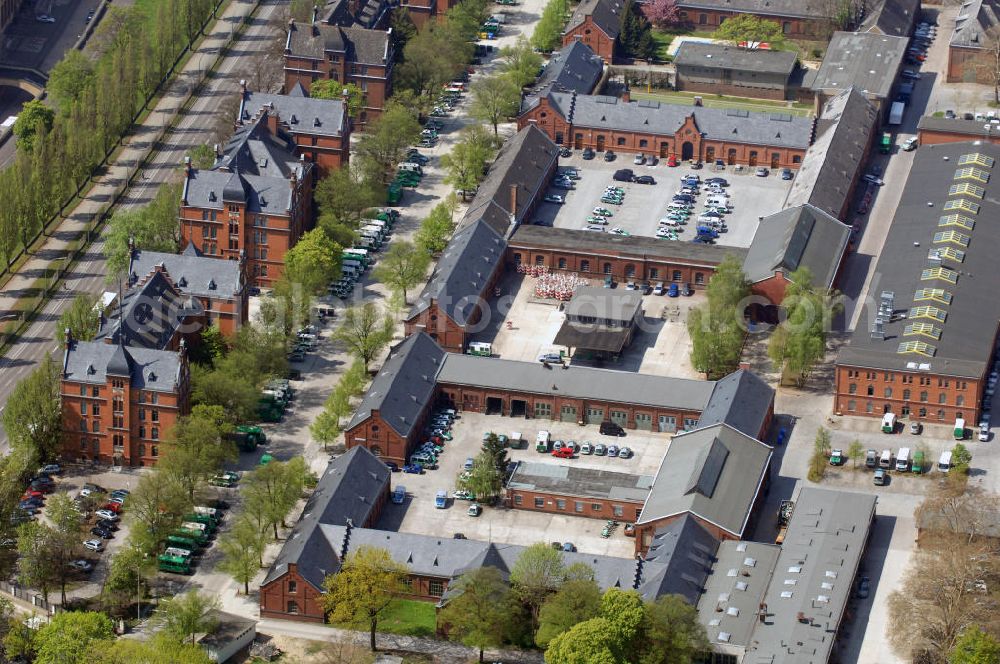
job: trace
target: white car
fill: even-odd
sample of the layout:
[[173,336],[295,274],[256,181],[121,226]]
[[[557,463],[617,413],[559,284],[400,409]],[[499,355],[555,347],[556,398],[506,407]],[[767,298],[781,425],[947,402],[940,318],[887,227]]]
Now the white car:
[[95,539],[91,539],[83,542],[84,547],[92,551],[96,552],[100,552],[104,550],[104,545],[102,541]]
[[36,16],[36,21],[44,23],[55,23],[57,20],[53,17],[46,14]]
[[598,232],[606,232],[605,228],[601,227],[602,226],[589,225],[584,228],[585,231]]
[[551,203],[562,204],[566,201],[563,196],[554,194],[549,194],[544,197],[544,201]]
[[102,509],[96,511],[95,514],[98,518],[105,519],[110,521],[114,521],[118,519],[118,515],[110,510]]
[[901,145],[901,149],[904,151],[911,151],[916,149],[918,145],[918,141],[917,137],[908,137]]
[[645,164],[646,158],[641,152],[634,157],[633,163],[635,165],[641,165]]

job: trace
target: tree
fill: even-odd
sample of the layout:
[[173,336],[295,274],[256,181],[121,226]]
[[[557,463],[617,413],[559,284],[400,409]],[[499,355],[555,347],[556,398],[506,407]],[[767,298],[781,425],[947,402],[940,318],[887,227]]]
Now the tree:
[[290,17],[301,23],[309,23],[312,21],[313,13],[315,9],[322,6],[322,0],[291,0],[290,5]]
[[220,603],[217,596],[205,594],[193,590],[162,601],[156,615],[157,621],[164,629],[168,633],[183,641],[189,640],[193,645],[198,634],[212,631],[217,623],[215,614],[219,607]]
[[37,649],[35,664],[63,664],[67,662],[85,661],[84,657],[93,643],[97,641],[107,641],[113,638],[113,624],[110,618],[99,612],[89,611],[85,612],[59,612],[53,615],[48,622],[39,629],[35,637],[35,645]]
[[48,525],[34,521],[30,521],[18,526],[17,548],[18,554],[18,578],[20,583],[25,586],[37,588],[41,591],[43,598],[47,602],[49,592],[59,580],[61,571],[52,552],[54,532]]
[[367,132],[358,141],[354,153],[363,172],[369,173],[372,180],[384,186],[391,180],[396,165],[404,159],[406,152],[420,134],[421,129],[415,114],[412,110],[390,101],[385,107],[382,114],[375,122],[370,124]]
[[697,609],[686,601],[682,596],[672,594],[659,597],[651,604],[647,604],[643,632],[643,654],[639,660],[644,664],[691,664],[697,661],[700,654],[710,651],[711,647],[704,629],[698,618]]
[[236,582],[244,584],[244,593],[249,596],[249,583],[256,575],[260,568],[265,542],[261,532],[251,521],[245,518],[240,518],[230,532],[220,539],[219,547],[223,557],[217,568],[233,577]]
[[348,555],[339,573],[328,575],[323,584],[325,591],[324,606],[332,622],[347,622],[368,625],[370,650],[376,652],[375,635],[380,617],[385,614],[394,599],[404,591],[404,581],[408,575],[406,566],[394,561],[387,550],[368,546],[360,546]]
[[508,456],[505,448],[496,433],[490,432],[484,441],[482,454],[492,465],[501,476],[506,472],[508,461]]
[[36,135],[40,132],[47,134],[52,130],[55,115],[53,111],[40,100],[31,100],[24,104],[13,126],[13,132],[16,137],[17,148],[27,153],[33,152]]
[[127,272],[131,253],[131,245],[138,249],[171,253],[176,252],[179,238],[178,217],[180,198],[180,188],[173,184],[164,184],[159,188],[155,197],[146,207],[134,210],[119,209],[111,218],[105,237],[104,254],[107,260],[108,274],[108,281],[113,282]]
[[12,448],[20,450],[26,459],[37,461],[47,461],[56,457],[61,447],[62,415],[60,400],[60,368],[48,353],[33,372],[19,382],[9,397],[2,415],[3,424]]
[[784,36],[781,26],[776,22],[763,19],[751,14],[740,14],[729,18],[717,28],[713,35],[715,39],[737,42],[768,42],[772,48],[784,42]]
[[625,6],[622,24],[622,28],[617,43],[618,48],[623,54],[637,59],[652,60],[656,54],[657,46],[651,35],[651,25],[636,3],[629,3]]
[[856,469],[865,452],[865,448],[864,447],[859,439],[854,439],[850,444],[848,448],[847,453],[851,461],[854,468]]
[[342,247],[333,241],[320,229],[315,229],[305,233],[293,247],[286,252],[285,261],[286,266],[285,273],[286,278],[293,283],[300,284],[307,293],[316,294],[325,291],[326,287],[340,271]]
[[447,27],[447,21],[431,21],[411,38],[407,42],[403,50],[403,61],[395,70],[395,78],[394,92],[403,91],[410,91],[418,98],[426,99],[437,92],[441,86],[449,81],[460,72],[465,63],[470,59],[470,45],[459,39],[455,39]]
[[533,50],[527,38],[519,37],[515,45],[503,47],[500,51],[500,56],[502,60],[501,72],[509,78],[518,89],[523,88],[536,80],[542,68],[543,61],[540,55]]
[[419,251],[411,242],[399,240],[392,243],[388,251],[378,263],[373,273],[374,277],[388,286],[394,291],[401,293],[404,304],[407,300],[408,291],[425,280],[430,262],[430,256],[424,252]]
[[539,647],[546,648],[555,637],[567,631],[578,623],[598,616],[601,604],[601,591],[592,578],[584,579],[568,580],[553,594],[546,599],[541,608],[539,616],[539,627],[535,637],[535,642]]
[[948,659],[948,664],[994,664],[1000,661],[1000,642],[993,636],[977,626],[971,626],[963,631]]
[[361,360],[366,373],[371,362],[392,339],[392,321],[382,313],[374,303],[369,302],[359,306],[349,308],[343,314],[340,327],[335,331],[332,337],[334,340],[344,344],[350,352]]
[[821,481],[825,475],[828,464],[828,460],[832,450],[830,432],[821,426],[817,431],[814,441],[814,449],[810,458],[807,476],[810,481],[815,482]]
[[423,221],[415,236],[415,244],[429,255],[440,254],[446,247],[455,226],[452,216],[452,212],[447,203],[438,203]]
[[364,91],[356,83],[343,83],[331,79],[314,81],[310,88],[309,96],[318,99],[333,99],[342,100],[346,95],[347,101],[347,113],[350,118],[356,120],[363,105]]
[[137,662],[144,664],[209,664],[213,662],[204,648],[198,644],[183,643],[172,638],[168,634],[157,633],[148,642],[135,639],[117,639],[110,641],[100,641],[92,644],[88,656],[82,660],[92,664],[133,664]]
[[160,545],[180,522],[180,516],[192,506],[187,501],[179,486],[166,473],[158,472],[141,475],[136,488],[129,497],[128,515],[132,520],[131,538],[143,552],[152,555],[157,553]]
[[224,367],[210,369],[195,365],[191,367],[192,396],[195,404],[220,405],[238,422],[246,422],[254,420],[260,395],[258,384]]
[[457,639],[467,646],[478,648],[480,664],[484,661],[484,648],[501,646],[512,614],[510,606],[510,591],[496,567],[480,567],[465,573],[455,583],[456,594],[439,614],[439,621],[448,626],[449,638]]
[[790,284],[781,305],[787,312],[786,320],[775,329],[769,343],[768,352],[772,362],[799,385],[803,384],[808,374],[816,364],[823,359],[826,348],[826,340],[833,316],[839,308],[822,288],[812,285],[813,278],[810,269],[802,266],[789,276]]
[[3,646],[4,654],[11,660],[18,658],[28,661],[34,661],[37,652],[35,638],[37,633],[35,629],[29,627],[25,620],[19,616],[11,616],[6,618],[6,633],[3,639]]
[[516,597],[531,611],[533,631],[537,629],[541,607],[548,596],[557,591],[563,582],[565,571],[561,552],[554,550],[543,541],[529,546],[517,560],[510,574],[510,581]]
[[328,229],[332,225],[341,225],[353,232],[361,218],[364,211],[378,205],[384,201],[385,194],[381,186],[363,178],[351,168],[342,168],[333,171],[317,185],[315,197],[320,213],[319,226],[326,231],[332,240],[344,244],[342,239]]
[[462,129],[462,137],[453,147],[450,153],[441,156],[441,164],[447,171],[445,182],[460,190],[463,201],[467,200],[468,196],[477,189],[485,176],[487,161],[491,159],[495,152],[493,148],[494,137],[490,136],[481,125],[474,124]]
[[85,341],[91,341],[99,330],[100,315],[97,309],[98,298],[95,294],[85,293],[80,293],[73,300],[70,305],[60,316],[56,332],[59,343],[65,343],[65,332],[68,328],[73,339]]
[[531,39],[531,44],[542,53],[550,53],[560,47],[563,27],[568,16],[569,4],[567,0],[550,0],[544,8],[540,18],[536,24]]
[[185,156],[190,157],[192,166],[196,169],[203,170],[209,169],[214,165],[217,158],[215,150],[210,146],[206,144],[199,144],[188,150]]
[[163,474],[174,483],[189,505],[194,505],[196,493],[221,467],[225,461],[237,459],[238,455],[235,444],[226,436],[234,430],[225,410],[221,406],[200,404],[194,406],[190,415],[179,418],[170,435],[172,444],[168,452],[162,456],[158,464],[158,472]]
[[80,545],[81,539],[81,514],[67,493],[61,492],[50,497],[47,503],[46,510],[52,530],[51,535],[48,539],[49,554],[52,558],[54,566],[57,572],[61,595],[61,602],[64,606],[66,602],[66,581],[70,569],[69,564]]
[[644,6],[645,15],[650,22],[655,26],[659,28],[664,28],[678,25],[681,21],[680,12],[676,4],[676,0],[654,0]]
[[691,361],[696,370],[707,374],[709,378],[722,376],[734,370],[738,365],[744,337],[743,318],[743,300],[750,294],[749,284],[742,270],[741,264],[732,257],[726,257],[718,266],[707,287],[707,303],[690,310],[687,326],[692,342]]
[[520,89],[507,77],[499,75],[492,75],[474,82],[471,87],[471,95],[470,116],[492,125],[494,136],[498,136],[498,124],[503,120],[516,115],[520,102]]
[[971,463],[972,455],[966,446],[960,443],[956,443],[952,450],[952,459],[953,465],[960,465],[967,466]]
[[491,455],[483,450],[474,459],[472,468],[469,472],[469,477],[459,482],[465,490],[470,491],[476,495],[478,500],[491,505],[503,489],[502,482],[503,472],[498,470]]
[[284,525],[284,519],[301,496],[305,483],[307,471],[303,457],[295,457],[287,462],[272,462],[255,470],[243,479],[242,492],[247,501],[252,500],[263,507],[257,518],[264,527],[269,527],[273,529],[275,541],[278,539],[278,525]]
[[56,65],[50,71],[46,87],[48,94],[55,102],[61,113],[69,113],[72,104],[78,101],[85,89],[93,84],[94,66],[90,59],[79,50],[71,48]]
[[147,576],[154,571],[155,558],[147,553],[136,539],[132,539],[109,560],[108,572],[102,591],[103,604],[116,614],[120,614],[132,601],[141,602]]
[[554,638],[545,653],[545,661],[550,664],[619,664],[621,661],[612,649],[608,634],[612,628],[606,618],[596,617],[576,624],[570,629]]

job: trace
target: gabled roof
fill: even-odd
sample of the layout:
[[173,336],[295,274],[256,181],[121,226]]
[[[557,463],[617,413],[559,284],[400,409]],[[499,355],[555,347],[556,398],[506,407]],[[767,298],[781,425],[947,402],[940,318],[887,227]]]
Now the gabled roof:
[[277,136],[271,133],[266,126],[266,115],[262,113],[255,117],[249,117],[232,134],[223,149],[223,153],[213,165],[212,169],[256,176],[287,179],[293,175],[300,179],[304,176],[304,166],[295,153],[295,145],[290,136],[280,129]]
[[1000,23],[1000,15],[995,0],[963,0],[955,20],[955,28],[948,45],[958,47],[979,49],[987,47],[987,34]]
[[447,355],[436,342],[424,333],[418,333],[409,336],[392,350],[355,412],[347,428],[351,429],[370,417],[372,412],[378,409],[381,419],[403,438],[407,438],[435,393],[435,377],[442,363],[443,356]]
[[808,267],[812,273],[814,286],[831,289],[851,233],[851,228],[809,204],[783,210],[764,218],[759,224],[742,268],[752,284],[771,278],[776,271],[782,271],[786,278],[799,267]]
[[389,31],[373,30],[361,27],[347,27],[320,24],[310,25],[296,24],[291,27],[286,43],[286,51],[292,55],[320,60],[324,60],[327,52],[344,53],[347,61],[375,65],[388,65],[391,46],[391,35]]
[[720,542],[690,515],[686,515],[655,530],[644,560],[647,565],[639,591],[644,598],[650,601],[664,594],[679,594],[691,605],[697,604],[711,570]]
[[[546,176],[558,159],[559,148],[543,131],[533,126],[527,126],[504,143],[466,212],[463,223],[472,223],[479,218],[490,225],[497,234],[506,239],[512,230],[511,215],[514,214],[514,228],[521,223],[524,215],[545,192]],[[516,210],[512,209],[512,200],[516,196]]]
[[878,120],[876,109],[860,90],[852,86],[828,100],[824,106],[816,126],[816,139],[806,152],[786,197],[784,208],[810,204],[839,219],[849,205],[852,188],[864,168],[865,156]]
[[573,13],[564,30],[564,34],[568,33],[581,25],[585,22],[586,17],[590,16],[594,25],[600,29],[611,39],[616,39],[621,30],[622,16],[624,5],[623,0],[582,0]]
[[247,91],[243,93],[237,121],[243,123],[250,122],[263,110],[274,113],[290,132],[326,136],[341,136],[345,128],[346,116],[343,102],[338,99],[317,99],[302,95],[282,95]]
[[538,104],[540,97],[545,95],[550,90],[565,92],[575,92],[579,94],[589,94],[594,91],[603,73],[603,61],[591,48],[581,41],[574,40],[569,44],[553,54],[530,92],[522,99],[521,114]]
[[390,481],[390,469],[364,447],[353,447],[330,463],[304,508],[301,516],[261,585],[269,584],[287,572],[289,564],[295,564],[303,578],[318,590],[322,589],[323,580],[326,575],[339,570],[337,547],[322,532],[321,526],[344,526],[349,522],[361,525],[366,524],[378,504],[379,495],[386,491]]
[[119,306],[110,312],[110,320],[104,322],[96,337],[99,340],[109,340],[113,343],[158,350],[166,348],[173,341],[178,329],[188,317],[201,315],[205,310],[198,299],[182,292],[164,270],[154,268],[124,293]]
[[174,392],[179,388],[181,361],[179,352],[131,347],[125,347],[102,341],[73,341],[64,356],[63,380],[104,386],[109,375],[129,377],[132,388],[160,392]]
[[687,513],[713,524],[737,537],[741,537],[770,463],[772,448],[726,424],[717,424],[674,436],[664,456],[638,523],[643,524]]
[[752,49],[742,48],[724,43],[708,43],[693,41],[683,41],[673,61],[677,68],[698,67],[725,70],[789,76],[795,70],[798,59],[796,51],[779,51],[767,49]]
[[464,324],[477,305],[478,300],[487,284],[491,282],[493,275],[502,265],[506,244],[501,236],[486,222],[478,220],[461,228],[455,233],[437,262],[432,275],[409,315],[411,319],[428,308],[432,300],[436,302],[443,313],[460,324]]
[[573,123],[575,127],[663,134],[675,134],[690,116],[694,116],[695,124],[707,139],[751,144],[804,149],[810,145],[813,132],[813,119],[778,112],[772,113],[753,113],[740,109],[724,109],[679,105],[646,100],[625,102],[616,97],[600,95],[577,95],[552,91],[546,96],[551,106],[564,118]]
[[854,86],[870,97],[886,100],[890,97],[909,42],[909,38],[870,33],[841,31],[834,33],[812,86],[813,90],[830,93]]
[[872,32],[894,36],[909,36],[920,12],[920,0],[874,0],[866,9],[866,14],[860,29],[863,31]]
[[699,419],[698,427],[726,424],[747,435],[755,438],[760,435],[765,421],[771,412],[776,391],[755,373],[740,369],[715,382],[711,396]]
[[820,20],[832,17],[832,5],[824,0],[678,0],[677,6],[684,10],[699,9],[718,10],[737,13],[745,13],[763,16],[777,16],[803,18],[813,20]]
[[219,298],[230,298],[237,297],[243,292],[242,272],[239,262],[202,256],[193,243],[189,243],[181,254],[136,250],[132,252],[128,271],[130,284],[136,283],[152,272],[158,265],[162,265],[171,278],[175,286],[183,293],[202,297]]

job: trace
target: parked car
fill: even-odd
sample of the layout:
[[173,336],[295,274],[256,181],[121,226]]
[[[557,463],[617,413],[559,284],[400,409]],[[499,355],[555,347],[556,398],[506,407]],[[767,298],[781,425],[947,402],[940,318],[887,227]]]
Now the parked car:
[[94,564],[86,559],[78,559],[70,562],[69,565],[73,569],[87,573],[91,572],[94,568]]
[[624,459],[629,459],[634,456],[634,452],[630,448],[626,446],[627,447],[623,447],[619,450],[618,457]]
[[62,473],[62,467],[58,464],[49,464],[44,466],[40,469],[39,473],[49,475]]
[[564,158],[568,158],[570,157],[572,153],[570,149],[568,148],[564,147],[560,149],[560,157]]
[[887,481],[888,475],[885,470],[881,468],[878,468],[874,470],[873,481],[874,485],[881,486],[885,485]]
[[843,450],[839,448],[834,448],[831,453],[829,464],[835,466],[839,466],[843,464],[845,460],[843,454]]
[[916,149],[918,145],[918,141],[917,137],[908,137],[901,145],[901,149],[904,151],[911,151]]
[[562,545],[562,551],[567,552],[576,552],[576,547],[570,542],[564,542]]
[[608,446],[607,451],[607,455],[609,458],[613,457],[617,458],[620,450],[617,446],[612,444]]
[[546,353],[539,356],[538,359],[539,362],[548,363],[562,363],[562,356],[557,353]]
[[594,447],[589,441],[585,441],[580,448],[580,453],[586,455],[592,455],[594,452]]
[[56,19],[53,17],[46,14],[43,14],[36,16],[36,21],[44,23],[55,23]]
[[625,436],[625,431],[620,425],[611,421],[607,420],[602,422],[599,430],[602,435]]
[[861,599],[868,599],[870,592],[870,580],[868,576],[862,576],[859,581],[856,593],[856,598]]
[[909,426],[909,432],[913,435],[918,435],[922,433],[922,424],[916,421],[912,421]]
[[594,159],[596,155],[595,151],[591,148],[588,147],[583,150],[582,155],[583,160],[590,160]]
[[119,526],[114,520],[101,518],[96,521],[95,526],[103,528],[109,530],[114,531],[118,530]]
[[645,156],[641,152],[634,157],[633,162],[634,165],[641,165],[645,164],[646,160]]
[[552,456],[558,458],[569,459],[574,456],[574,450],[570,447],[566,446],[559,449],[553,449]]
[[913,70],[908,69],[904,70],[900,74],[902,78],[910,80],[918,80],[921,78],[921,74]]
[[100,509],[95,512],[95,516],[96,516],[100,519],[104,519],[110,521],[114,521],[119,518],[117,514],[112,511],[104,509]]
[[562,204],[566,201],[563,196],[555,194],[549,194],[544,197],[544,201],[546,202],[558,204]]
[[104,548],[104,543],[100,540],[95,539],[91,539],[83,542],[84,547],[91,551],[98,552],[102,552]]
[[423,474],[424,472],[423,467],[417,464],[407,464],[403,466],[402,471],[403,473],[414,474]]
[[476,517],[480,516],[482,512],[482,507],[478,503],[474,503],[468,507],[467,513],[469,516]]
[[474,465],[474,460],[472,457],[468,457],[465,461],[463,465],[463,469],[466,470],[472,470],[472,469]]
[[613,161],[616,157],[615,153],[611,150],[607,150],[604,154],[604,161],[609,162]]
[[756,168],[755,175],[758,177],[767,177],[769,174],[769,170],[765,167],[761,166]]
[[656,183],[655,179],[649,175],[642,175],[634,178],[634,182],[638,184],[651,185],[655,185]]
[[614,181],[625,182],[629,182],[633,180],[634,175],[632,169],[617,169],[612,177]]
[[607,448],[603,443],[598,443],[594,449],[594,454],[597,456],[605,456],[607,452]]
[[790,168],[783,168],[781,171],[781,180],[789,180],[793,179],[793,174]]
[[90,530],[91,534],[95,535],[103,539],[109,539],[113,538],[114,534],[111,530],[95,526],[95,527]]

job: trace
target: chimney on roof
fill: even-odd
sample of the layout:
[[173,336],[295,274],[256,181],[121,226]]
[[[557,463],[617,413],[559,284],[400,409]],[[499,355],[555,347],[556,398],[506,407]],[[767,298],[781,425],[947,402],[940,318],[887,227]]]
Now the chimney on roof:
[[64,346],[66,350],[69,350],[73,342],[72,332],[70,328],[66,327],[64,331],[65,341]]
[[184,161],[185,177],[189,179],[193,173],[193,168],[191,159],[189,156],[185,156]]
[[517,190],[518,188],[516,184],[512,184],[510,187],[510,212],[512,217],[516,217],[517,211]]
[[248,91],[248,87],[246,79],[241,79],[240,81],[240,85],[243,93],[246,94]]

